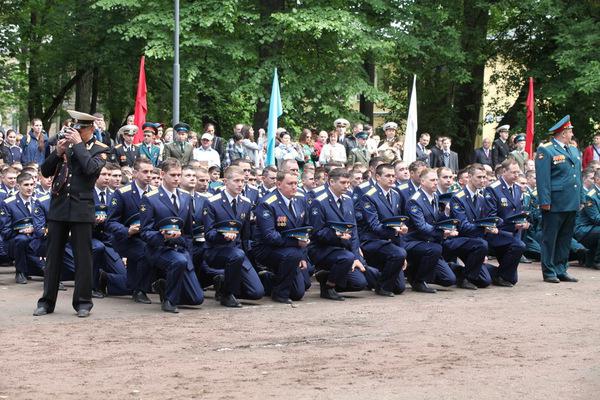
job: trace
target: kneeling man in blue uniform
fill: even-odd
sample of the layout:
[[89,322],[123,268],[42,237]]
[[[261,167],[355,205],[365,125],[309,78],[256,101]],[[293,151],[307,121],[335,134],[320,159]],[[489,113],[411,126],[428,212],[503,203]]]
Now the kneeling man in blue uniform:
[[383,296],[391,296],[402,293],[405,289],[405,279],[403,271],[407,257],[403,236],[408,230],[404,222],[409,218],[399,215],[404,207],[402,198],[394,188],[395,180],[394,167],[390,164],[382,164],[376,167],[375,179],[376,183],[361,197],[362,220],[359,224],[359,234],[361,241],[361,247],[368,262],[379,270],[376,288],[376,293]]
[[148,260],[159,270],[164,273],[165,280],[160,279],[154,283],[154,288],[160,293],[162,310],[166,312],[178,313],[177,305],[197,305],[203,303],[203,293],[195,273],[191,255],[192,245],[192,211],[190,205],[191,199],[188,194],[178,189],[182,171],[180,162],[175,159],[167,159],[161,163],[162,184],[159,188],[148,193],[142,197],[140,208],[140,236],[147,244]]
[[488,216],[500,218],[498,225],[498,235],[490,235],[486,237],[491,248],[495,251],[499,264],[498,268],[491,271],[493,283],[498,286],[509,287],[517,283],[518,279],[517,269],[521,258],[526,248],[525,243],[521,240],[522,232],[530,227],[526,219],[526,213],[521,219],[520,216],[524,213],[521,188],[516,183],[520,169],[518,164],[513,158],[508,158],[502,162],[503,173],[501,177],[486,188],[485,193],[486,211]]
[[361,254],[352,199],[347,195],[350,184],[350,173],[342,168],[337,168],[330,171],[327,188],[311,202],[309,217],[313,229],[308,250],[309,257],[320,271],[316,274],[321,290],[320,296],[327,299],[340,301],[346,299],[337,292],[339,291],[359,291],[367,287],[367,280],[364,274],[367,270],[366,263]]
[[280,171],[277,175],[276,189],[265,196],[258,204],[256,210],[256,220],[257,230],[253,247],[253,252],[256,260],[270,269],[274,275],[271,296],[274,301],[282,303],[289,303],[302,299],[305,292],[305,281],[301,271],[308,268],[308,258],[306,249],[309,243],[309,236],[308,215],[305,202],[296,198],[298,176],[294,173]]
[[581,178],[581,160],[579,151],[570,144],[573,134],[573,127],[570,121],[571,116],[567,115],[548,131],[555,137],[538,147],[535,163],[537,190],[539,198],[539,206],[542,211],[542,227],[541,260],[543,277],[544,281],[549,283],[570,282],[578,281],[567,272],[570,245],[574,232],[577,211],[583,202],[583,196]]
[[252,207],[251,201],[241,194],[244,188],[245,182],[244,169],[238,166],[229,166],[224,173],[224,189],[209,199],[205,204],[202,221],[205,231],[205,261],[211,269],[223,269],[223,278],[218,275],[215,279],[216,298],[220,301],[221,305],[228,307],[242,307],[238,298],[257,300],[264,296],[264,288],[255,270],[243,249],[242,242],[247,243],[249,239],[250,223],[250,215]]

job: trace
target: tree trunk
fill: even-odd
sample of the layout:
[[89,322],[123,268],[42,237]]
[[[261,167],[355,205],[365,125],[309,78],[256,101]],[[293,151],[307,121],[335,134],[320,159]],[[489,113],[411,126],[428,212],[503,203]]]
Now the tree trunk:
[[487,58],[487,34],[489,18],[489,4],[476,0],[463,0],[463,28],[461,40],[461,46],[463,50],[470,58],[469,68],[471,80],[457,87],[455,109],[457,110],[458,124],[453,147],[459,154],[459,159],[464,160],[469,159],[477,133],[482,129],[482,122],[480,116],[483,100],[484,71]]
[[[90,112],[92,89],[92,82],[93,74],[90,72],[84,72],[81,79],[77,82],[76,86],[75,101],[75,109],[82,112],[86,113]],[[77,72],[78,76],[83,70],[78,68]]]
[[41,93],[39,75],[39,68],[38,64],[39,54],[39,39],[36,31],[36,27],[38,23],[39,17],[36,11],[32,10],[30,14],[30,30],[27,38],[28,46],[28,58],[29,62],[28,67],[28,99],[27,106],[29,119],[30,121],[34,118],[41,118],[42,114]]
[[98,66],[94,66],[92,74],[92,86],[91,97],[90,110],[90,114],[97,112],[97,107],[99,87],[99,70]]
[[[360,96],[360,101],[359,112],[367,118],[366,122],[371,125],[373,125],[374,117],[374,104],[372,101],[368,101],[362,93]],[[368,57],[364,62],[363,66],[368,76],[370,84],[373,86],[375,85],[375,65],[372,61],[372,57]]]
[[517,98],[504,115],[502,119],[498,124],[498,126],[507,124],[513,127],[521,126],[523,131],[525,131],[526,127],[525,125],[519,123],[519,118],[518,120],[519,113],[524,112],[526,105],[525,105],[527,98],[529,86],[529,82],[526,80],[520,90]]

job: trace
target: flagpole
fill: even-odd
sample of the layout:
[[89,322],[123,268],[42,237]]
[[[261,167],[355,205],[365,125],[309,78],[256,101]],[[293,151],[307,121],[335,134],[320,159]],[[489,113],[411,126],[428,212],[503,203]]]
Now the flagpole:
[[174,52],[173,77],[173,120],[172,122],[173,126],[179,122],[180,101],[180,76],[179,53],[179,35],[180,31],[179,12],[179,0],[174,0]]

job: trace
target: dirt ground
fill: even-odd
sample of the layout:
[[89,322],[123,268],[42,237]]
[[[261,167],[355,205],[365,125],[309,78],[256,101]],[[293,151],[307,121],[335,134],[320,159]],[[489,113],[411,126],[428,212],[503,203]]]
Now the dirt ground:
[[321,301],[315,286],[295,307],[273,303],[268,298],[236,310],[217,306],[210,291],[203,306],[184,309],[177,316],[160,312],[159,304],[139,305],[126,298],[97,299],[90,319],[77,319],[70,305],[72,290],[61,292],[55,314],[34,318],[32,312],[43,287],[39,280],[16,286],[13,268],[0,268],[0,399],[418,399],[598,399],[600,390],[600,271],[572,267],[570,271],[582,281],[578,283],[543,284],[538,263],[520,267],[520,282],[515,288],[496,288],[470,291],[453,288],[432,295],[409,292],[394,298],[383,298],[368,292],[355,293],[344,302]]

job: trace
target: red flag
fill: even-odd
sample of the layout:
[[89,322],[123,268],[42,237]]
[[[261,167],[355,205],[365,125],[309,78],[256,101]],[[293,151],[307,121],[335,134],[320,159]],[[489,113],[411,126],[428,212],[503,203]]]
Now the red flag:
[[135,102],[134,124],[138,126],[138,131],[134,138],[134,143],[139,143],[143,141],[143,136],[142,125],[146,122],[147,106],[147,101],[146,97],[147,93],[145,70],[144,64],[146,59],[142,56],[140,61],[139,76],[137,91]]
[[533,79],[531,76],[529,79],[529,92],[527,97],[526,106],[527,111],[526,114],[527,121],[526,124],[526,144],[525,151],[527,151],[529,155],[529,159],[533,159],[533,152],[534,130],[534,92]]

